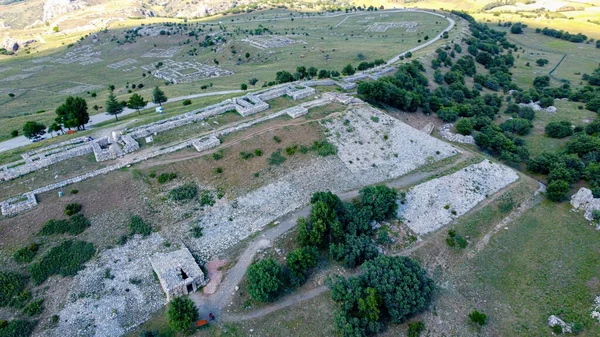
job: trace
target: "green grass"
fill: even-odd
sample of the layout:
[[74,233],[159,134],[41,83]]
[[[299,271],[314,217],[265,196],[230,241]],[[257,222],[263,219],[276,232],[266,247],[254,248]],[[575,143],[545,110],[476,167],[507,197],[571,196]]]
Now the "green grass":
[[[184,43],[190,37],[181,35],[150,37],[139,37],[137,43],[120,46],[113,42],[94,45],[94,50],[101,53],[102,62],[86,66],[76,64],[41,63],[56,66],[50,70],[40,71],[25,79],[0,83],[0,88],[15,92],[15,99],[5,95],[0,96],[1,117],[0,139],[8,139],[11,130],[21,128],[25,121],[36,119],[50,124],[54,118],[54,110],[68,95],[59,92],[83,83],[100,86],[101,88],[78,94],[87,100],[90,110],[95,105],[104,106],[108,93],[108,84],[116,85],[117,100],[126,100],[130,95],[125,83],[145,84],[143,88],[133,90],[148,100],[155,85],[161,85],[168,97],[188,95],[202,92],[237,89],[251,77],[258,77],[257,89],[265,82],[274,80],[275,72],[282,70],[294,72],[297,66],[314,66],[320,69],[341,70],[348,62],[355,66],[362,61],[356,55],[361,52],[368,62],[377,59],[388,59],[401,52],[420,44],[426,35],[433,37],[447,26],[447,21],[424,13],[387,13],[389,17],[381,17],[376,13],[365,13],[361,16],[351,17],[338,27],[333,27],[345,17],[323,18],[316,16],[305,19],[287,20],[257,21],[277,14],[285,17],[290,12],[279,10],[201,20],[206,34],[219,32],[218,24],[220,20],[231,34],[225,46],[216,53],[208,48],[199,48],[198,56],[188,56],[187,51],[198,44],[204,37],[190,38],[191,43],[184,46],[174,59],[178,61],[191,60],[212,65],[215,58],[222,68],[233,71],[234,75],[166,86],[163,81],[148,75],[143,78],[141,66],[162,60],[139,57],[153,48],[166,48]],[[236,29],[257,29],[259,24],[273,32],[306,42],[268,50],[261,50],[243,41],[247,34],[238,34]],[[20,74],[33,65],[32,60],[41,57],[60,57],[82,44],[92,44],[88,39],[69,49],[63,46],[53,50],[10,58],[3,60],[3,66],[12,68],[2,74],[7,77]],[[382,33],[364,32],[370,22],[359,22],[366,16],[377,16],[376,21],[415,21],[420,23],[418,33],[406,33],[405,29],[394,28]],[[106,66],[128,58],[135,58],[137,69],[127,72]],[[121,29],[98,34],[101,41],[109,41],[113,36],[122,39],[124,34]],[[179,102],[168,108],[188,111],[196,102],[192,98],[192,105],[185,107]],[[238,56],[249,52],[251,57],[238,62]],[[200,87],[211,83],[212,87],[204,90]],[[40,110],[47,110],[39,114],[32,114]],[[91,96],[92,91],[96,93],[96,97]],[[213,32],[208,32],[209,27],[213,28]]]
[[462,276],[476,288],[486,289],[486,294],[494,299],[492,306],[503,306],[505,312],[498,312],[493,322],[505,333],[501,335],[535,336],[550,335],[550,329],[545,321],[553,313],[568,322],[578,322],[585,325],[585,336],[600,336],[600,326],[590,318],[590,309],[594,299],[600,289],[597,272],[600,268],[600,258],[597,253],[597,232],[584,220],[582,215],[569,213],[571,206],[567,203],[557,204],[544,200],[539,206],[527,212],[512,225],[508,231],[503,231],[492,237],[488,247],[477,255],[471,264],[472,274],[468,273]]

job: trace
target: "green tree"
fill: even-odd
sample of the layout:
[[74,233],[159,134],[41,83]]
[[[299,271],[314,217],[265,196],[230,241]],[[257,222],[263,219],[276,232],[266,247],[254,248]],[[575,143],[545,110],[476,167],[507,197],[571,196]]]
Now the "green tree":
[[318,258],[318,251],[316,247],[312,246],[309,246],[296,249],[287,254],[286,261],[286,265],[290,271],[292,284],[298,286],[304,283],[306,280],[308,270],[316,266]]
[[571,121],[554,121],[547,124],[545,128],[545,132],[549,137],[554,138],[564,138],[569,136],[573,134],[573,131]]
[[193,326],[194,322],[198,320],[198,312],[192,300],[187,297],[176,297],[170,301],[169,306],[167,313],[168,325],[173,329],[177,331],[191,331]]
[[548,184],[546,193],[549,200],[556,202],[559,202],[565,199],[566,195],[570,191],[570,186],[568,182],[563,180],[554,180]]
[[588,101],[586,105],[586,109],[595,112],[600,113],[600,97],[596,97]]
[[290,72],[284,71],[280,71],[276,73],[276,81],[278,84],[292,82],[294,81],[294,77]]
[[51,124],[48,129],[52,135],[53,132],[57,132],[57,133],[63,130],[60,124],[56,123]]
[[45,125],[39,122],[33,121],[29,121],[24,124],[23,128],[23,132],[24,136],[30,139],[36,138],[41,136],[46,133],[45,129],[47,129]]
[[380,221],[395,217],[398,206],[396,202],[398,198],[397,191],[384,185],[380,185],[376,186],[371,186],[363,188],[359,192],[360,202],[363,207],[369,207],[371,210],[373,220]]
[[163,91],[157,86],[156,86],[153,92],[153,103],[158,104],[161,106],[163,105],[161,104],[167,102],[168,99]]
[[136,93],[134,93],[129,99],[127,103],[128,108],[137,110],[139,116],[141,114],[140,109],[144,108],[147,104],[148,102],[144,100],[144,98],[140,95]]
[[118,122],[118,118],[117,115],[123,112],[123,107],[121,103],[117,101],[115,96],[113,92],[111,92],[105,104],[106,106],[106,112],[112,116],[113,114]]
[[247,59],[250,57],[250,53],[248,52],[247,53],[246,51],[245,56]]
[[462,118],[455,125],[457,132],[463,135],[470,135],[473,129],[473,124],[470,119],[466,118]]
[[70,128],[85,129],[85,124],[89,123],[89,115],[87,109],[87,103],[84,98],[79,97],[75,97],[69,96],[62,105],[59,106],[55,112],[59,116],[55,119],[57,123],[61,124],[70,129]]
[[347,64],[342,70],[342,75],[347,76],[349,76],[355,74],[355,69],[351,64]]
[[296,68],[296,72],[300,74],[300,79],[304,79],[305,78],[307,74],[307,70],[305,66],[299,66]]
[[315,67],[309,67],[307,71],[308,75],[312,78],[314,78],[316,77],[318,73],[318,69]]
[[240,87],[241,90],[245,91],[249,88],[248,87],[246,83],[242,83]]
[[481,326],[485,325],[487,321],[487,315],[484,313],[477,311],[479,310],[474,310],[468,315],[472,322]]
[[267,258],[254,263],[248,268],[247,278],[248,284],[248,292],[253,299],[262,302],[272,301],[278,297],[284,286],[283,277],[283,268],[277,261],[271,258]]
[[253,86],[255,86],[258,81],[258,79],[256,78],[250,78],[248,81],[249,84]]

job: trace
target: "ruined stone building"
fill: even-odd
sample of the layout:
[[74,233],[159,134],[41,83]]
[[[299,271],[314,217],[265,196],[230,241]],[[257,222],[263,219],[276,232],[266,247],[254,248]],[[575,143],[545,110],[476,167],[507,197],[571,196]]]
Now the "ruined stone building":
[[151,264],[159,280],[161,285],[167,296],[167,301],[171,301],[175,297],[188,294],[197,290],[207,284],[208,280],[187,248],[184,247],[178,250],[165,253],[158,252],[150,257]]

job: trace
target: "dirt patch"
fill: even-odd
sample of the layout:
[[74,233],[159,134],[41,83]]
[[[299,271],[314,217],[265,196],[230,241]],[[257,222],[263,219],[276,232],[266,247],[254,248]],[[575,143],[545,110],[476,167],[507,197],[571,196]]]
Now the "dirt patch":
[[203,288],[203,293],[206,295],[210,295],[215,293],[218,287],[222,280],[223,274],[223,269],[226,265],[228,261],[216,259],[208,262],[205,265],[209,279],[210,279],[209,283]]

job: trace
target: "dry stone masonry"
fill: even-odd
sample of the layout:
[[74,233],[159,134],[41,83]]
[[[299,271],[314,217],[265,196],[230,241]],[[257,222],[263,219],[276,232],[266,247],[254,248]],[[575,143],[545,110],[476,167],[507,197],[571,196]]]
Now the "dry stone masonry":
[[475,140],[474,140],[473,136],[469,135],[465,136],[466,135],[456,134],[451,131],[454,125],[451,123],[442,125],[438,128],[438,132],[439,136],[447,140],[458,143],[467,144],[475,144]]
[[466,167],[455,173],[420,184],[409,190],[403,203],[399,203],[398,217],[404,219],[409,228],[419,234],[425,234],[436,230],[446,225],[455,219],[465,214],[479,203],[504,187],[518,179],[517,172],[503,165],[485,160],[479,163]]
[[199,289],[207,284],[208,280],[196,262],[194,258],[188,249],[184,247],[181,249],[169,252],[158,252],[154,254],[149,258],[153,269],[156,274],[163,289],[167,297],[167,302],[178,296],[186,295]]
[[591,190],[587,188],[581,187],[578,192],[571,197],[571,204],[575,210],[584,210],[584,215],[585,219],[589,221],[593,221],[593,210],[600,210],[600,198],[594,198]]

